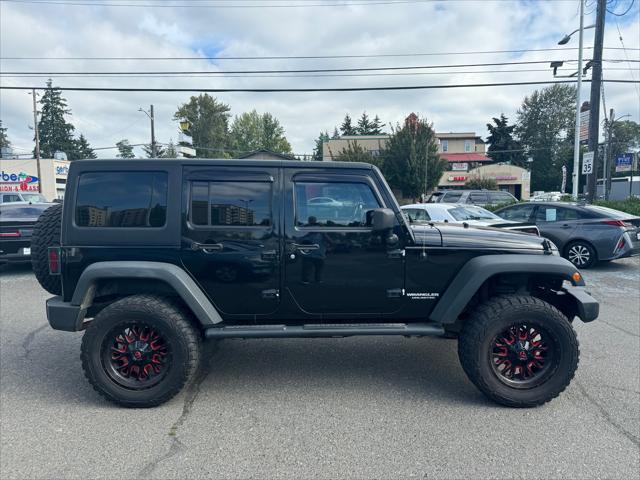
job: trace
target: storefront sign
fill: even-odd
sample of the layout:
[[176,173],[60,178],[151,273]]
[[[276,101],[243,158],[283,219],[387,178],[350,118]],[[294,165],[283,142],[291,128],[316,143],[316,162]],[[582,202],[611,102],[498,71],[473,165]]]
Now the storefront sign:
[[454,162],[456,163],[452,163],[451,166],[452,171],[467,171],[468,169],[469,164],[468,163],[460,162]]
[[449,176],[448,179],[449,182],[462,182],[466,181],[467,177],[465,176]]
[[4,192],[21,191],[38,191],[38,177],[30,175],[23,171],[17,172],[9,172],[2,170],[0,173],[0,191]]
[[517,177],[515,176],[510,176],[504,175],[502,176],[496,176],[493,178],[497,181],[508,181],[517,180]]
[[625,153],[617,156],[615,162],[615,171],[618,172],[632,171],[633,159],[633,153]]

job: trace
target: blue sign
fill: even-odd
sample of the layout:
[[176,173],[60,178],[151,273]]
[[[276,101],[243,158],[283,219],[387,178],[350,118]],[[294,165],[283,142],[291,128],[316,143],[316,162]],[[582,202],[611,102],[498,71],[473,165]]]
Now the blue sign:
[[615,170],[617,172],[631,171],[633,163],[633,153],[623,153],[625,154],[620,154],[616,157]]

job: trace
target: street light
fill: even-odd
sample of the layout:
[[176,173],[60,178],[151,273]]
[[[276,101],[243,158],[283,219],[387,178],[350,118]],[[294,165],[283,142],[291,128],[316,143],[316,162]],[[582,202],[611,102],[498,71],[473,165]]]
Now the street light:
[[568,34],[557,43],[563,45],[567,44],[574,33],[579,32],[578,65],[576,101],[575,129],[574,148],[574,161],[572,177],[572,195],[575,200],[578,196],[579,173],[580,163],[580,118],[581,96],[581,90],[583,70],[583,33],[585,29],[594,28],[595,25],[584,27],[584,0],[580,0],[580,24],[579,28]]

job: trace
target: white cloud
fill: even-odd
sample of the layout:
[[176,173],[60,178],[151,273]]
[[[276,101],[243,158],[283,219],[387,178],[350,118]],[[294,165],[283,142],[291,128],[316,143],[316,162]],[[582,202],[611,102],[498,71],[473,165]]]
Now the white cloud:
[[[232,9],[210,8],[114,8],[0,3],[0,51],[2,56],[155,56],[189,57],[210,54],[226,56],[275,55],[325,55],[502,50],[555,47],[558,39],[578,26],[576,2],[553,1],[537,2],[454,1],[394,5],[311,8]],[[512,86],[491,88],[342,93],[233,93],[216,95],[231,106],[233,115],[253,109],[272,112],[283,124],[296,153],[311,153],[318,131],[332,131],[348,111],[355,118],[365,109],[371,115],[378,114],[385,123],[397,123],[413,110],[432,120],[437,131],[473,131],[486,136],[486,122],[503,112],[512,119],[524,96],[541,87]],[[515,60],[573,60],[577,55],[575,49],[564,52],[531,52],[524,54],[457,55],[398,58],[234,61],[187,60],[142,62],[132,61],[2,61],[1,70],[53,71],[220,70],[328,68],[495,62]],[[75,127],[96,147],[111,146],[124,137],[135,143],[149,142],[148,118],[137,109],[154,103],[156,113],[156,136],[161,143],[177,138],[177,127],[172,118],[177,105],[188,100],[189,93],[164,93],[66,92]],[[552,76],[546,64],[498,67],[490,69],[541,69],[545,71],[522,73],[491,73],[401,76],[273,78],[53,78],[57,85],[203,88],[280,87],[320,87],[439,84],[548,80]],[[32,123],[31,97],[22,91],[0,91],[0,115],[14,145],[32,150],[32,132],[26,127]],[[606,106],[640,121],[640,100],[633,84],[605,84]],[[640,48],[639,8],[637,4],[626,17],[617,19],[627,48]],[[606,63],[605,78],[632,78],[627,63]],[[612,16],[605,30],[605,47],[621,47]],[[2,85],[43,85],[46,79],[1,77]],[[604,58],[625,59],[623,51],[607,50]],[[585,46],[593,45],[593,30],[586,31]],[[637,62],[631,65],[637,80],[640,76]],[[114,151],[100,151],[100,156],[112,156]],[[627,53],[637,60],[638,50]],[[588,100],[588,84],[583,96]],[[568,46],[577,45],[575,37]]]

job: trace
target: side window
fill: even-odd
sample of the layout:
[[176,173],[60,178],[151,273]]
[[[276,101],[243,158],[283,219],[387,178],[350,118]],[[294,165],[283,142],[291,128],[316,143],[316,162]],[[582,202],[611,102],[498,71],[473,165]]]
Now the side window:
[[490,203],[498,204],[505,203],[513,202],[514,201],[511,195],[505,192],[489,192],[489,199]]
[[487,197],[486,193],[475,192],[471,192],[473,193],[470,193],[468,198],[466,202],[468,204],[486,204],[487,202]]
[[448,140],[442,140],[441,142],[442,152],[448,152]]
[[367,212],[381,206],[370,186],[365,183],[347,182],[296,182],[295,187],[295,217],[296,226],[303,227],[367,227]]
[[6,194],[4,195],[3,196],[3,202],[8,202],[6,203],[13,202],[17,202],[21,201],[20,197],[18,195],[12,194]]
[[465,140],[464,143],[464,151],[467,152],[472,152],[473,150],[473,142],[470,140]]
[[509,220],[521,222],[525,222],[529,221],[534,205],[519,205],[501,211],[497,214],[501,217],[507,220]]
[[271,204],[272,190],[272,184],[268,182],[215,181],[211,182],[194,181],[191,185],[191,198],[190,219],[191,225],[217,227],[238,226],[243,227],[268,226],[272,224]]
[[123,228],[146,228],[161,227],[165,225],[166,221],[168,182],[168,175],[164,172],[121,172],[89,172],[80,175],[78,182],[75,211],[75,221],[77,226],[84,227]]
[[455,192],[451,191],[453,192],[446,192],[443,197],[443,202],[448,203],[456,203],[460,200],[462,196],[462,192]]
[[403,210],[411,220],[413,222],[423,222],[430,221],[431,219],[427,211],[423,209],[410,209],[408,208]]
[[540,206],[537,213],[536,218],[536,222],[546,222],[563,221],[578,220],[579,218],[578,211],[561,207],[549,206]]

